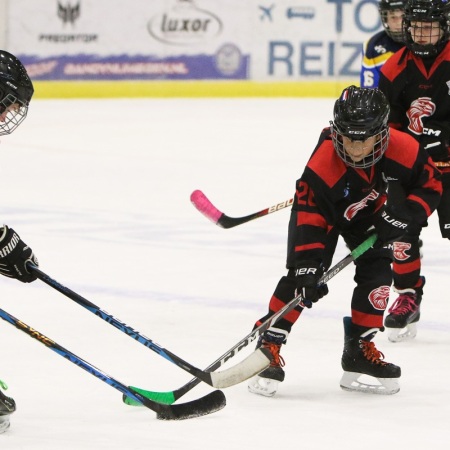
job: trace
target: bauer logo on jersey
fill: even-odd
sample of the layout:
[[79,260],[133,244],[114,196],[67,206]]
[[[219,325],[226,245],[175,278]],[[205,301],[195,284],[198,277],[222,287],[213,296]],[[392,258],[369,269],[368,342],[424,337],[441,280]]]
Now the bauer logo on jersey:
[[390,292],[390,286],[385,285],[377,288],[371,291],[368,298],[373,307],[378,310],[385,310],[387,306]]
[[404,261],[410,258],[410,254],[405,253],[411,249],[411,244],[406,242],[394,242],[393,247],[394,258],[399,261]]
[[373,189],[368,196],[356,203],[351,204],[345,211],[344,216],[348,221],[352,220],[352,219],[358,212],[366,207],[368,202],[371,201],[375,200],[379,197],[379,193]]
[[407,111],[406,114],[409,120],[409,124],[408,129],[414,133],[418,135],[422,135],[423,131],[423,125],[422,118],[432,116],[436,110],[436,106],[434,102],[428,97],[422,97],[417,99],[412,102],[410,107]]

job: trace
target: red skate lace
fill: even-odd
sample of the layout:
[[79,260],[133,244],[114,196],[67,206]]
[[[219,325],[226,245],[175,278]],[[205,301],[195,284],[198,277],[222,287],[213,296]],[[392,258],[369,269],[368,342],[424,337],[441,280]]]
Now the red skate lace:
[[273,358],[270,364],[271,367],[283,367],[285,364],[283,357],[279,354],[281,346],[271,342],[263,342],[262,346],[265,348],[269,349],[273,357]]
[[371,362],[377,364],[384,365],[388,364],[385,362],[381,360],[384,359],[384,354],[378,350],[373,342],[369,342],[361,340],[361,342],[360,340],[362,350],[365,357]]
[[388,313],[392,313],[396,315],[403,315],[412,312],[416,311],[417,307],[414,300],[415,298],[415,294],[410,293],[400,294],[399,296],[391,307],[388,311]]

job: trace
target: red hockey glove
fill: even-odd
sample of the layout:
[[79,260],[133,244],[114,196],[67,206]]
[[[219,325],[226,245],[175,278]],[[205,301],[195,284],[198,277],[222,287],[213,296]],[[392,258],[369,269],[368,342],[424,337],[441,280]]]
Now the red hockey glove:
[[5,225],[0,228],[0,274],[9,277],[19,279],[21,282],[28,283],[33,281],[37,278],[35,274],[28,271],[26,265],[29,261],[38,267],[38,261],[31,250],[20,238],[14,230]]
[[304,306],[308,308],[312,308],[312,303],[316,302],[324,296],[328,294],[328,288],[326,284],[318,286],[319,281],[323,274],[323,269],[319,263],[315,261],[303,261],[298,264],[295,271],[296,279],[296,295],[302,295],[303,299],[302,301]]

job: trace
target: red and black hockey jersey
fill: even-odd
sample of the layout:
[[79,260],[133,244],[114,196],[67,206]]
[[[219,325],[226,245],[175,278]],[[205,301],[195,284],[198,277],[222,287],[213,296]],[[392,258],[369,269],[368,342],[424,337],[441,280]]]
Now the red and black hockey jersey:
[[422,136],[427,134],[428,129],[432,134],[434,129],[450,129],[450,42],[448,42],[442,51],[438,54],[434,60],[425,60],[415,55],[406,48],[400,49],[382,66],[379,83],[379,88],[386,96],[391,107],[390,122],[391,126],[406,132],[420,140]]
[[325,247],[327,233],[335,226],[341,233],[363,227],[366,231],[373,223],[377,212],[387,200],[387,181],[398,181],[404,190],[406,197],[406,204],[411,214],[418,223],[424,223],[438,205],[442,191],[440,175],[427,153],[414,138],[405,133],[392,129],[387,150],[379,162],[367,169],[357,169],[347,166],[335,151],[331,137],[330,129],[326,128],[322,133],[317,146],[305,168],[303,175],[297,182],[288,240],[289,244],[288,254],[294,259],[287,263],[294,265],[301,260],[313,260],[322,261],[322,254]]

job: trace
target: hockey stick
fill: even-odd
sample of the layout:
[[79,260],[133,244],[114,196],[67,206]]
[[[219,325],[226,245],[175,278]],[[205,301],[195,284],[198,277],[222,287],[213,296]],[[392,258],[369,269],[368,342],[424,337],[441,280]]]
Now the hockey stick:
[[[257,338],[280,319],[299,305],[302,305],[302,297],[299,295],[293,299],[275,314],[270,317],[258,327],[240,341],[233,347],[204,370],[215,370],[235,355],[246,346]],[[376,234],[372,235],[357,247],[353,251],[327,271],[320,279],[318,284],[321,285],[325,284],[340,272],[347,266],[358,258],[373,246],[377,238]],[[159,392],[149,391],[139,388],[133,386],[133,388],[145,396],[163,403],[171,404],[188,392],[200,383],[199,378],[194,378],[186,384],[174,391],[164,392]],[[139,405],[136,402],[124,395],[123,398],[124,403],[135,406]]]
[[36,275],[39,279],[111,325],[179,367],[186,371],[197,378],[215,388],[224,388],[229,387],[244,381],[268,367],[270,363],[271,357],[270,351],[266,349],[262,349],[258,352],[254,352],[248,357],[234,366],[226,370],[215,373],[200,370],[168,350],[160,346],[139,332],[100,308],[85,298],[61,284],[43,272],[34,265],[29,262],[28,266]]
[[294,200],[293,198],[255,213],[243,217],[233,218],[235,217],[230,217],[218,210],[211,202],[201,190],[194,190],[189,198],[197,210],[214,223],[219,226],[226,229],[237,226],[280,210],[292,205]]
[[222,392],[217,390],[197,400],[177,405],[170,405],[158,403],[142,395],[137,391],[107,374],[63,347],[57,343],[0,308],[0,317],[4,320],[30,336],[76,365],[107,384],[111,386],[130,398],[157,413],[157,418],[164,420],[179,420],[197,417],[217,411],[223,408],[226,404],[225,396]]

